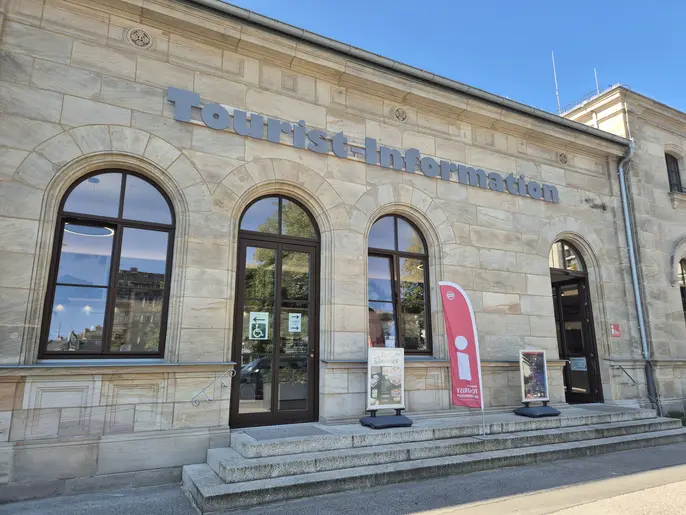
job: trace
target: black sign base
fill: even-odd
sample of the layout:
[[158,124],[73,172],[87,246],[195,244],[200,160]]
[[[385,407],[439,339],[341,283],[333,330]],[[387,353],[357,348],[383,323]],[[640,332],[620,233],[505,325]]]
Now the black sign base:
[[403,415],[388,415],[386,416],[367,416],[360,419],[360,423],[364,426],[370,427],[374,429],[381,429],[397,427],[411,427],[414,421]]
[[547,405],[546,402],[544,406],[530,407],[527,402],[524,407],[521,407],[514,410],[515,415],[523,416],[531,418],[536,418],[558,416],[562,413],[560,411]]
[[377,416],[377,410],[370,410],[371,415],[360,419],[360,423],[364,426],[370,427],[374,429],[381,429],[397,427],[412,427],[413,421],[407,417],[401,414],[402,408],[400,409],[395,409],[395,415]]

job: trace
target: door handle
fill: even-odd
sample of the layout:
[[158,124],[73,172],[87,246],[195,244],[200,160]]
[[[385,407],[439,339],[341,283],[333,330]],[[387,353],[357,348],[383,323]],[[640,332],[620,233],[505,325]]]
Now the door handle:
[[310,358],[314,359],[315,355],[314,352],[311,352],[309,356]]

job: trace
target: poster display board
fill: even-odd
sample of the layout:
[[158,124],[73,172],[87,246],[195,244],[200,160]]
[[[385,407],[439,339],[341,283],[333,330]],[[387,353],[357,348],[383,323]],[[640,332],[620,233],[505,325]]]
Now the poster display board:
[[384,348],[370,347],[368,357],[367,405],[367,411],[385,409],[404,409],[404,348]]
[[549,401],[549,395],[547,375],[547,365],[545,357],[545,351],[531,350],[520,350],[519,356],[522,398],[522,402],[526,403],[538,401]]

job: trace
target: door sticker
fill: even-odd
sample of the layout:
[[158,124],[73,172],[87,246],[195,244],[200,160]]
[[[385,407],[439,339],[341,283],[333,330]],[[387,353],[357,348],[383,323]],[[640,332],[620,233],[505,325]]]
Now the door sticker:
[[620,325],[618,324],[610,324],[611,333],[611,337],[615,338],[619,338],[620,336]]
[[301,313],[289,313],[288,318],[288,327],[289,332],[294,333],[300,333],[302,329],[301,328],[302,323],[301,320]]
[[585,357],[570,357],[569,359],[570,367],[571,371],[579,371],[583,372],[587,371],[587,361]]
[[269,312],[250,312],[249,321],[250,319],[248,339],[253,340],[269,340],[269,329],[268,325],[269,317]]

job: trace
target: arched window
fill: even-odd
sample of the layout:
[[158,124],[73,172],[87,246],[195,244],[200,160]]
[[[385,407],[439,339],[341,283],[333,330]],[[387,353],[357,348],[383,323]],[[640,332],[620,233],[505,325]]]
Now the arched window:
[[682,259],[679,263],[678,277],[680,289],[682,304],[682,308],[686,320],[686,259]]
[[376,221],[370,231],[368,245],[368,286],[369,340],[371,346],[388,347],[403,347],[406,353],[431,353],[431,341],[428,269],[428,259],[425,241],[415,226],[406,219],[392,215],[383,217]]
[[670,192],[682,192],[682,186],[679,167],[678,159],[674,156],[670,154],[665,154],[666,163],[668,175]]
[[577,250],[570,244],[563,240],[554,243],[551,248],[549,255],[549,266],[550,268],[576,272],[584,272],[585,268],[581,257]]
[[89,357],[93,358],[158,357],[163,356],[174,226],[174,215],[170,202],[157,187],[140,176],[121,170],[106,170],[84,177],[71,187],[62,201],[57,220],[57,229],[44,317],[40,357],[61,358]]

